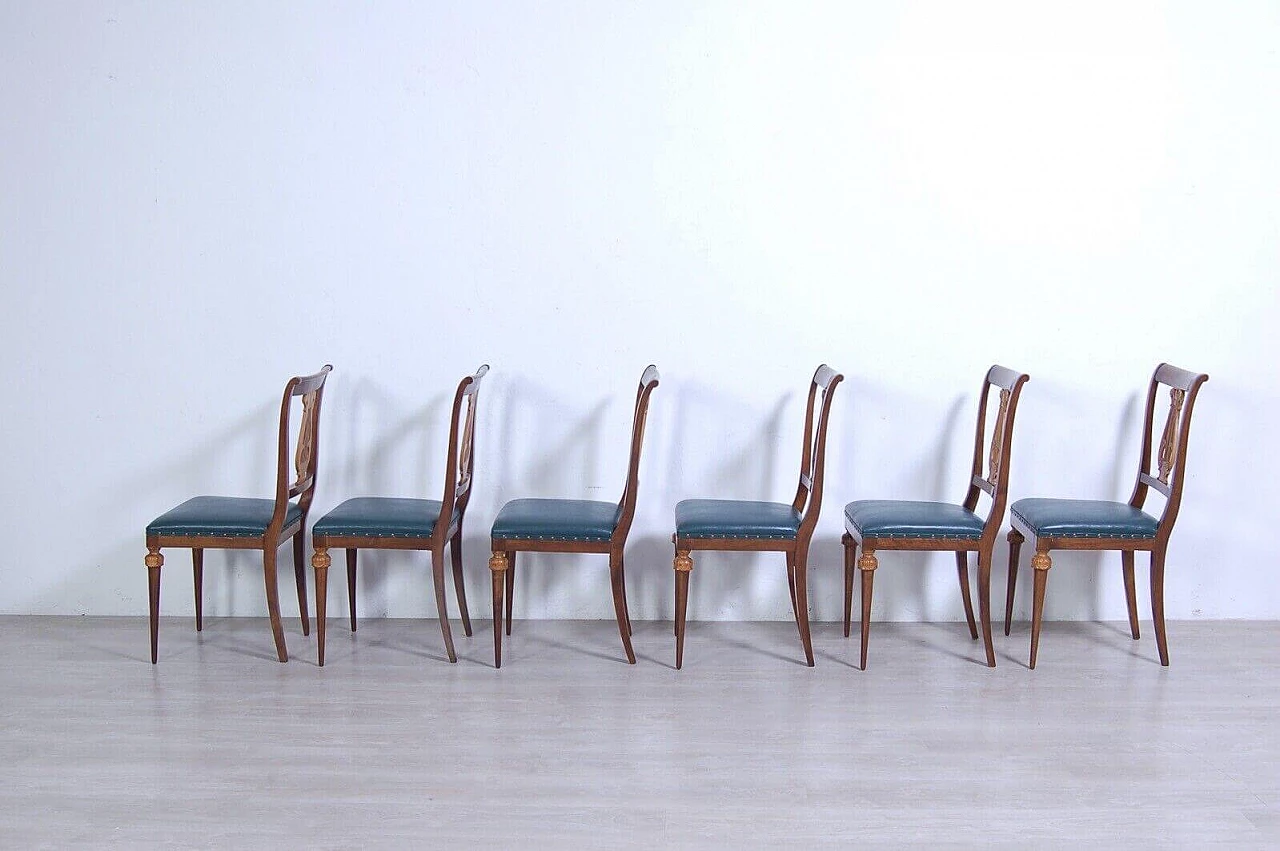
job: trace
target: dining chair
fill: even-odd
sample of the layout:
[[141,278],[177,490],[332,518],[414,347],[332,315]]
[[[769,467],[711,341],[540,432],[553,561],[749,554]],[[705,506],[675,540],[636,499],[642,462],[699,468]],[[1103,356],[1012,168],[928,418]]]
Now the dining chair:
[[[286,662],[288,657],[279,608],[276,559],[279,546],[284,540],[292,538],[296,581],[303,635],[309,635],[304,564],[304,533],[316,483],[319,415],[325,382],[333,367],[326,365],[314,375],[290,378],[283,392],[279,420],[276,487],[274,499],[197,496],[164,513],[147,526],[145,564],[148,570],[151,655],[152,664],[157,662],[161,570],[164,563],[163,547],[191,548],[193,561],[196,630],[202,632],[203,556],[205,548],[262,550],[265,586],[270,622],[279,661]],[[301,397],[300,426],[292,459],[295,472],[291,478],[289,424],[293,398]]]
[[331,564],[329,548],[345,548],[350,630],[357,631],[357,561],[359,549],[429,550],[438,617],[449,662],[457,662],[446,606],[444,563],[444,547],[449,544],[455,590],[465,635],[473,635],[465,595],[462,554],[463,521],[470,498],[474,465],[476,409],[480,382],[490,369],[484,364],[473,374],[461,379],[453,400],[442,500],[384,497],[361,497],[346,500],[315,523],[311,533],[315,550],[311,562],[316,575],[318,662],[323,667],[325,654],[328,570]]
[[505,633],[511,634],[516,557],[517,552],[592,553],[608,554],[615,613],[628,664],[635,664],[626,596],[623,553],[634,515],[638,484],[638,469],[650,396],[660,382],[657,366],[650,365],[643,372],[636,392],[628,472],[621,500],[617,503],[570,499],[518,499],[507,502],[498,513],[491,528],[491,560],[495,668],[501,668],[503,611],[505,598]]
[[674,547],[676,669],[682,668],[690,574],[693,568],[692,551],[729,551],[782,552],[785,556],[792,609],[808,666],[814,666],[808,610],[807,581],[807,560],[810,543],[821,509],[828,418],[835,389],[844,377],[823,363],[815,371],[808,392],[799,479],[792,503],[714,499],[689,499],[680,501],[675,508],[676,530],[672,538]]
[[[1011,505],[1011,529],[1007,538],[1010,548],[1004,631],[1009,636],[1021,544],[1029,538],[1033,544],[1034,592],[1029,667],[1035,669],[1048,573],[1052,565],[1051,550],[1120,550],[1130,627],[1133,640],[1140,639],[1136,599],[1134,564],[1136,551],[1149,551],[1152,616],[1161,666],[1169,665],[1165,625],[1163,589],[1166,551],[1181,504],[1190,421],[1196,397],[1208,377],[1163,363],[1157,367],[1150,382],[1146,402],[1143,437],[1136,480],[1128,502],[1048,498],[1025,498]],[[1169,387],[1170,404],[1156,455],[1153,459],[1154,434],[1152,430],[1159,387]],[[1149,489],[1158,492],[1166,499],[1159,519],[1143,510]],[[1152,475],[1153,460],[1157,472]]]
[[[878,565],[877,550],[954,551],[967,623],[972,640],[978,639],[970,593],[968,552],[978,552],[979,613],[987,665],[996,667],[990,627],[990,577],[993,547],[1003,521],[1006,503],[1014,420],[1021,391],[1029,376],[995,364],[987,371],[980,393],[970,481],[963,504],[923,501],[887,500],[865,500],[848,503],[844,510],[846,531],[843,537],[845,568],[844,636],[850,636],[855,561],[861,576],[861,640],[860,669],[866,668],[874,576]],[[992,428],[985,476],[983,469],[983,451],[989,400],[993,391],[998,391],[998,407]],[[975,512],[983,493],[991,499],[985,520]],[[861,545],[862,555],[854,559]]]

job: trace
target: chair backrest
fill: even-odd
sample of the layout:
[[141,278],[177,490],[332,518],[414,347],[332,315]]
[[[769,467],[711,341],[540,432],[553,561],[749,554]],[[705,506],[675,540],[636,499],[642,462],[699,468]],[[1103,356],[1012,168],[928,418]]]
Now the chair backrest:
[[[798,535],[799,540],[807,540],[812,534],[820,514],[823,487],[828,419],[835,388],[844,378],[824,363],[815,370],[808,393],[799,479],[796,494],[792,504],[794,509],[803,514]],[[815,407],[818,412],[815,425]]]
[[[1194,373],[1162,362],[1156,369],[1151,379],[1147,396],[1139,467],[1130,504],[1142,509],[1149,489],[1158,490],[1166,499],[1164,509],[1160,518],[1158,536],[1167,539],[1179,511],[1184,481],[1184,471],[1190,423],[1195,401],[1201,386],[1208,381],[1209,375]],[[1157,397],[1161,386],[1168,387],[1170,403],[1157,449],[1153,429]],[[1156,475],[1151,475],[1154,462]]]
[[[314,494],[318,459],[318,424],[324,385],[333,366],[325,365],[318,373],[291,378],[283,392],[279,424],[277,468],[277,482],[273,517],[269,529],[277,532],[283,527],[289,499],[298,497],[304,524]],[[292,400],[301,396],[301,413],[298,433],[292,459],[290,452],[289,424]],[[292,460],[293,472],[289,471]]]
[[[1022,387],[1029,380],[1029,376],[994,364],[988,371],[983,383],[978,409],[971,479],[963,506],[971,511],[975,511],[982,492],[988,494],[992,500],[983,535],[994,539],[1002,524],[1006,505],[1014,420]],[[984,461],[985,431],[989,400],[993,391],[998,391],[998,408],[992,427],[990,446]]]
[[456,391],[451,414],[443,503],[435,531],[442,535],[448,530],[453,514],[464,515],[470,497],[475,450],[475,424],[479,385],[490,367],[486,364],[480,366],[474,374],[464,377],[460,382]]
[[622,497],[618,509],[618,518],[613,537],[614,542],[625,541],[634,516],[638,484],[638,470],[650,397],[653,391],[659,384],[659,373],[657,367],[651,364],[643,372],[639,382],[635,401],[628,473]]

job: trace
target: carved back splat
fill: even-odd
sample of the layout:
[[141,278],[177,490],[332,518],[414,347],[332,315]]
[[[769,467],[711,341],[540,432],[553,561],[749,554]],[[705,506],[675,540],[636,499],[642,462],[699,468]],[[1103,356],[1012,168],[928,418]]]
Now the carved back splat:
[[306,480],[310,477],[311,461],[313,453],[314,431],[314,421],[313,410],[316,394],[316,390],[302,395],[302,407],[300,427],[297,443],[294,462],[296,479],[291,489],[295,493],[305,487]]
[[999,398],[1000,402],[996,419],[994,424],[989,455],[989,471],[987,480],[994,489],[997,485],[1000,479],[1004,453],[1003,441],[1011,393],[1009,389],[1001,389]]
[[1185,398],[1185,391],[1179,388],[1170,388],[1170,406],[1166,423],[1163,431],[1158,453],[1158,478],[1162,483],[1167,484],[1174,465],[1177,453],[1179,421]]

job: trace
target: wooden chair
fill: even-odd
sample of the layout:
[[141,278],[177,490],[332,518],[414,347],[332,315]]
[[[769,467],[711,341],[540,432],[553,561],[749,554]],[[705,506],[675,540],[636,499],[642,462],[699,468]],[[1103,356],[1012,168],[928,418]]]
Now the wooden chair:
[[[314,375],[292,378],[285,387],[280,410],[277,463],[277,485],[274,499],[197,496],[158,517],[146,529],[147,554],[145,560],[149,576],[151,662],[157,662],[160,582],[164,546],[191,548],[193,558],[196,630],[202,631],[202,588],[204,548],[263,550],[265,588],[270,620],[279,661],[286,662],[288,657],[279,608],[276,559],[281,542],[292,537],[295,573],[303,634],[309,634],[304,565],[304,537],[307,515],[314,494],[318,454],[318,424],[324,385],[332,366],[328,365]],[[302,410],[294,460],[296,479],[290,484],[289,424],[291,404],[294,397],[301,397]]]
[[[971,479],[964,502],[960,505],[937,502],[870,500],[850,502],[845,508],[845,572],[844,637],[850,635],[854,565],[861,571],[861,641],[860,668],[866,667],[874,575],[878,565],[877,550],[955,551],[965,613],[972,640],[979,638],[972,611],[968,570],[968,552],[978,552],[979,609],[987,666],[996,667],[990,627],[990,573],[994,543],[1001,526],[1006,505],[1009,464],[1015,414],[1022,387],[1030,377],[998,365],[987,371],[979,400]],[[998,409],[993,427],[986,476],[983,472],[984,432],[991,389],[999,389]],[[981,492],[992,498],[986,520],[975,514]],[[855,561],[858,545],[864,551]]]
[[[1162,363],[1157,367],[1149,385],[1139,466],[1132,494],[1127,503],[1092,500],[1033,498],[1018,500],[1011,507],[1010,553],[1004,631],[1009,636],[1021,544],[1029,538],[1033,544],[1034,594],[1029,668],[1035,669],[1043,612],[1043,604],[1052,550],[1120,550],[1132,639],[1139,640],[1133,556],[1138,551],[1149,551],[1152,613],[1161,665],[1169,665],[1164,616],[1163,585],[1166,551],[1181,502],[1190,421],[1196,397],[1208,377]],[[1153,421],[1159,386],[1170,387],[1170,405],[1155,460],[1157,474],[1152,476]],[[1148,493],[1152,488],[1166,497],[1159,520],[1142,510]]]
[[634,514],[638,484],[638,469],[650,396],[660,382],[657,367],[651,364],[643,371],[636,394],[627,481],[619,503],[564,499],[516,499],[505,504],[495,519],[491,532],[492,556],[489,563],[492,574],[494,648],[495,667],[501,667],[503,605],[505,600],[506,632],[510,636],[516,560],[517,551],[608,554],[616,618],[628,662],[635,663],[626,597],[623,552]]
[[316,602],[318,625],[318,663],[324,665],[327,601],[327,578],[331,560],[328,548],[346,549],[347,583],[351,632],[357,631],[356,582],[358,550],[362,549],[429,550],[438,615],[449,662],[457,661],[448,618],[444,585],[444,549],[447,542],[451,552],[453,579],[465,635],[473,635],[465,595],[462,555],[462,526],[470,495],[475,451],[474,430],[479,384],[490,368],[483,364],[474,374],[464,377],[458,385],[452,407],[443,500],[373,497],[348,499],[316,522],[311,532],[315,551],[311,560],[316,576]]
[[[681,500],[675,508],[676,531],[674,535],[676,669],[682,668],[689,583],[693,562],[690,553],[697,550],[779,552],[785,554],[791,603],[808,665],[814,666],[808,611],[807,580],[807,555],[821,507],[828,419],[835,388],[844,378],[823,363],[814,373],[808,394],[799,479],[795,496],[791,504],[757,501],[705,499]],[[821,396],[815,429],[815,407],[819,406],[819,392]]]

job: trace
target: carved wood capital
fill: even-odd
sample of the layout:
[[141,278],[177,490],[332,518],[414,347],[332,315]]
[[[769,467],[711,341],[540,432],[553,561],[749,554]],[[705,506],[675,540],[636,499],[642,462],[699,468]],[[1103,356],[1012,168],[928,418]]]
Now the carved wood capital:
[[312,557],[311,562],[314,569],[319,570],[327,570],[331,565],[332,560],[327,547],[317,547]]
[[688,551],[678,551],[673,563],[673,567],[676,572],[687,573],[691,571],[693,567],[693,562]]
[[878,567],[878,561],[873,551],[864,550],[858,560],[858,568],[863,571],[875,571]]
[[489,567],[493,573],[504,573],[508,568],[508,561],[505,552],[495,551],[489,561]]
[[1052,560],[1049,554],[1045,552],[1037,552],[1033,557],[1031,563],[1033,568],[1038,571],[1046,571],[1050,569],[1052,565]]
[[159,552],[158,548],[149,548],[148,552],[144,559],[145,566],[148,568],[160,568],[164,563],[163,555]]

